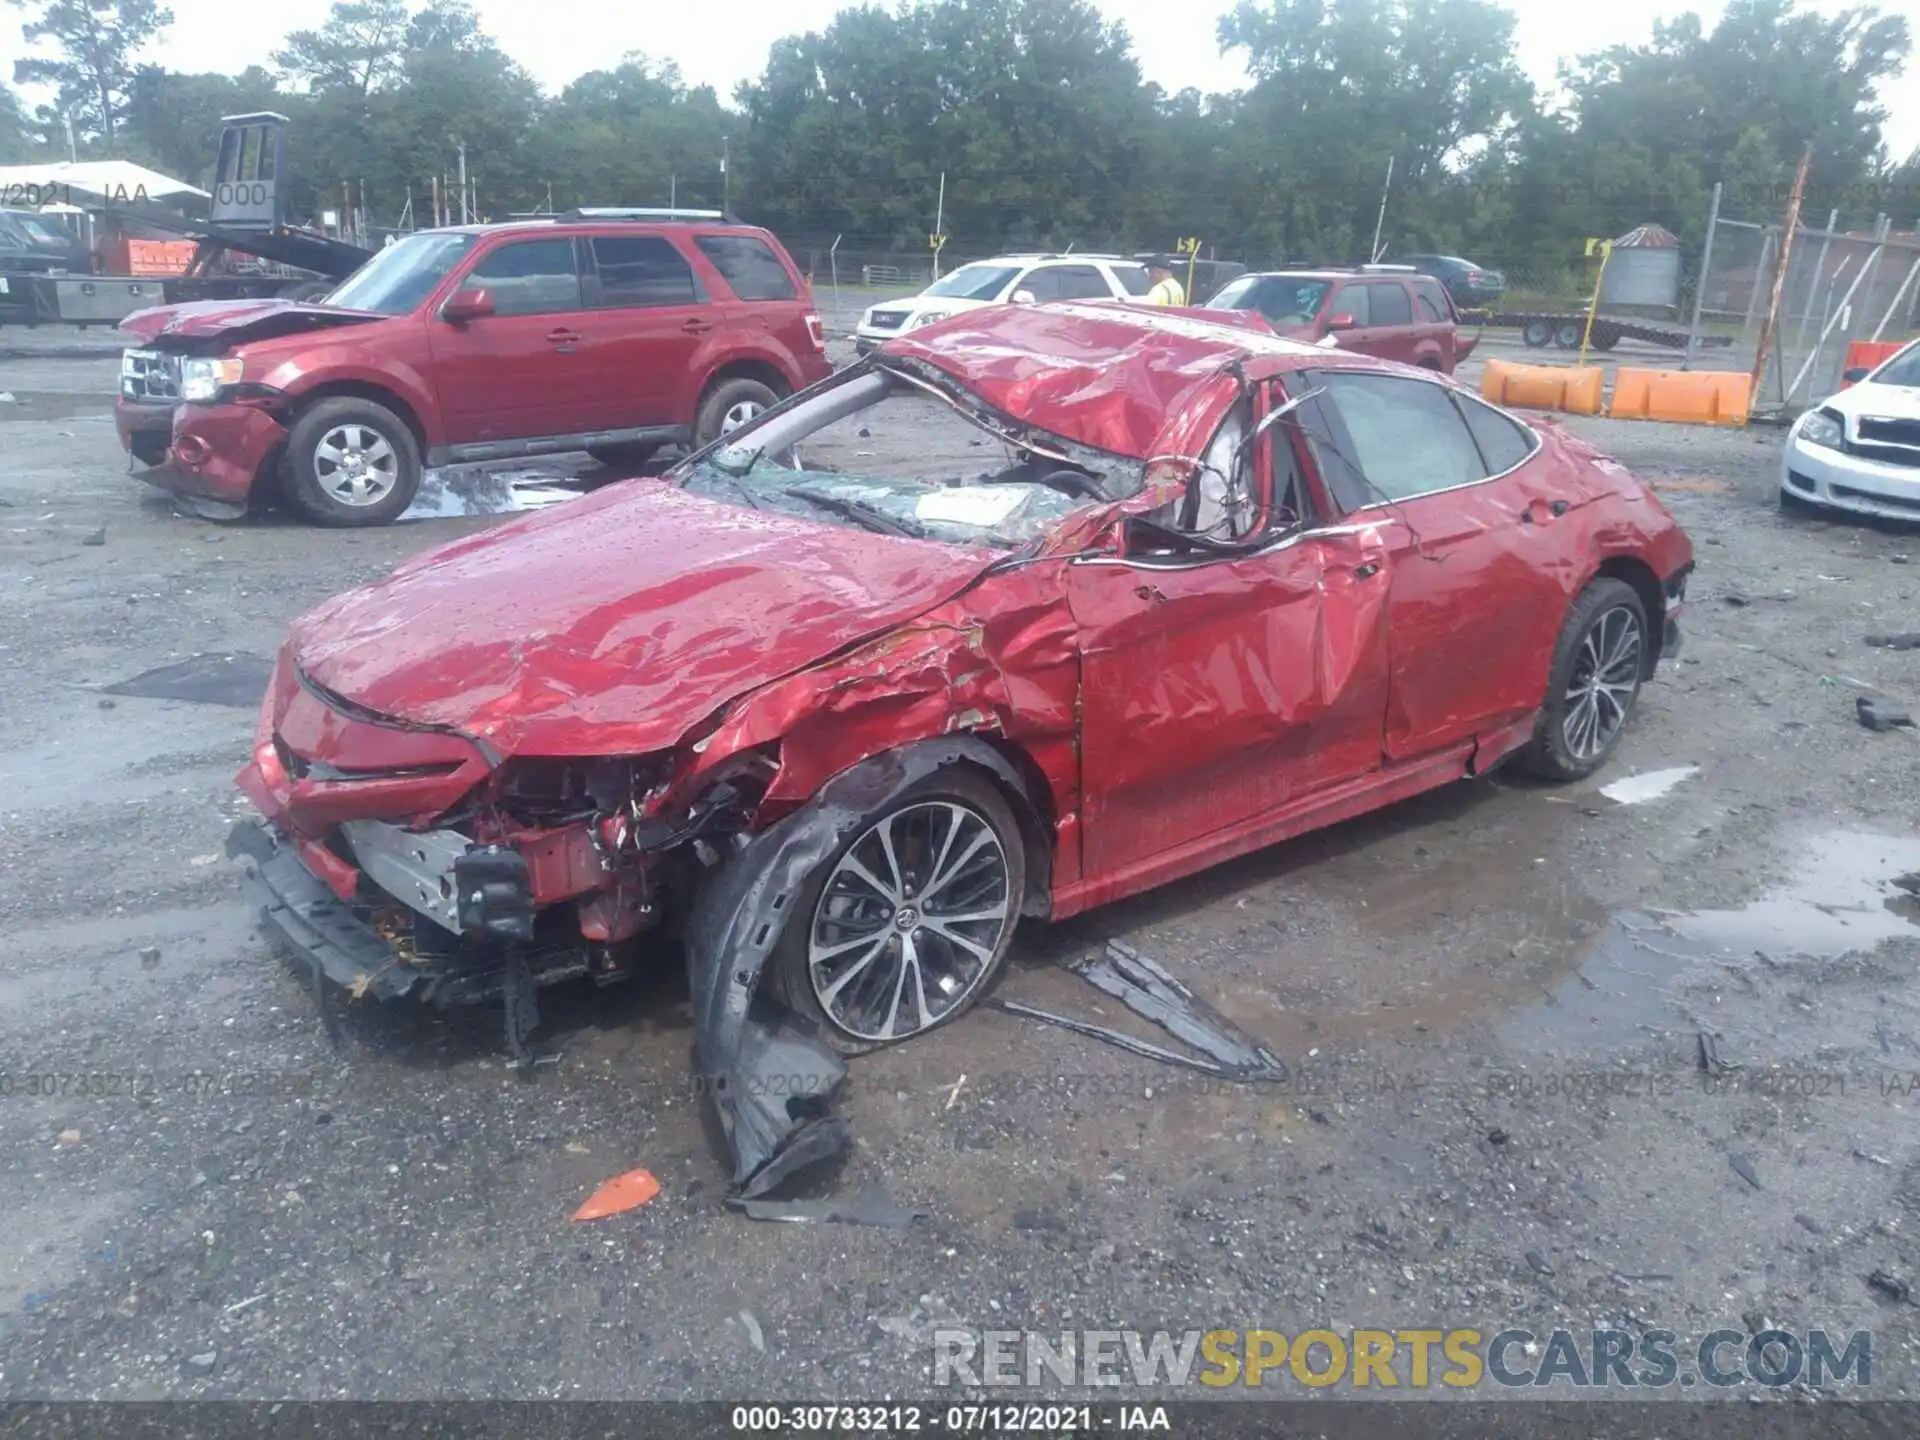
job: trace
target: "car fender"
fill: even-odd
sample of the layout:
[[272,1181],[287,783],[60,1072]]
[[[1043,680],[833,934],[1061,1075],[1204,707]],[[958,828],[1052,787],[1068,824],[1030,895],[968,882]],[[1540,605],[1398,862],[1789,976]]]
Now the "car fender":
[[264,373],[261,383],[281,392],[296,406],[312,395],[338,386],[385,391],[400,400],[418,422],[425,448],[433,448],[446,443],[435,394],[430,382],[411,363],[390,361],[376,366],[352,355],[329,355],[324,352],[316,356],[290,360]]
[[674,408],[674,414],[686,416],[689,426],[693,423],[695,410],[716,375],[727,368],[744,364],[766,366],[778,372],[790,394],[806,387],[799,366],[791,351],[768,334],[755,334],[748,343],[742,344],[740,331],[721,326],[702,347],[683,373]]
[[771,824],[805,803],[837,774],[905,745],[968,734],[1007,757],[1025,777],[1039,848],[1058,858],[1052,880],[1062,884],[1077,876],[1079,635],[1065,601],[1065,559],[991,575],[912,620],[735,700],[707,733],[693,740],[694,760],[671,784],[668,804],[688,804],[746,752],[777,754],[777,768],[762,800],[756,824]]

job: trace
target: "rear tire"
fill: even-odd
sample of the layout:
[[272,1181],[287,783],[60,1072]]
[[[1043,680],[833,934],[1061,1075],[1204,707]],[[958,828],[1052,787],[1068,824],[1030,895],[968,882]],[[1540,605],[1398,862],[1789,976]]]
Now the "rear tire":
[[1526,323],[1521,330],[1523,344],[1529,348],[1546,348],[1553,340],[1553,327],[1545,320],[1534,320]]
[[1567,350],[1576,350],[1580,348],[1584,329],[1583,325],[1574,321],[1565,321],[1555,326],[1553,333],[1554,344],[1559,348]]
[[1569,611],[1556,644],[1546,694],[1532,740],[1518,759],[1521,767],[1542,779],[1571,782],[1594,773],[1609,759],[1625,729],[1640,688],[1652,642],[1646,613],[1638,594],[1623,581],[1601,577],[1579,594]]
[[360,527],[389,524],[406,511],[418,492],[423,471],[418,446],[409,427],[390,408],[352,395],[322,400],[305,411],[292,428],[287,445],[287,469],[291,499],[304,514],[319,524],[335,527]]
[[701,403],[695,421],[692,448],[700,449],[737,427],[748,422],[778,402],[777,394],[765,384],[751,379],[739,378],[723,381],[712,388]]
[[809,876],[769,959],[768,974],[780,997],[843,1054],[859,1054],[926,1033],[962,1015],[989,989],[1005,961],[1025,899],[1024,834],[1004,795],[985,777],[959,768],[924,779],[863,820],[850,838]]

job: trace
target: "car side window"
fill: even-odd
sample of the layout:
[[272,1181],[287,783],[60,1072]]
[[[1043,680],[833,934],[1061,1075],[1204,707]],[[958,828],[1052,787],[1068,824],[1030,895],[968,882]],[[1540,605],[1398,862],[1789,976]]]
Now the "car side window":
[[1213,438],[1182,495],[1143,518],[1156,528],[1220,545],[1248,540],[1262,509],[1256,490],[1252,448],[1243,445],[1250,425],[1251,406],[1243,399],[1229,414]]
[[1152,284],[1150,274],[1144,265],[1136,264],[1116,264],[1111,269],[1125,291],[1131,296],[1144,296],[1150,292]]
[[1455,399],[1478,446],[1490,475],[1502,474],[1522,464],[1539,444],[1534,434],[1519,423],[1470,396],[1455,394]]
[[1318,379],[1339,418],[1351,446],[1351,458],[1376,499],[1405,500],[1483,480],[1489,472],[1473,437],[1447,389],[1438,383],[1357,371],[1326,371]]
[[1057,298],[1065,300],[1078,299],[1114,299],[1112,290],[1103,275],[1093,266],[1055,266],[1049,271],[1057,290]]
[[597,308],[629,308],[698,304],[707,300],[688,262],[671,241],[661,236],[597,236],[590,239],[596,279],[594,303]]
[[1016,289],[1029,291],[1036,302],[1043,303],[1063,298],[1056,267],[1041,267],[1030,271],[1016,284]]
[[546,238],[507,243],[483,256],[464,280],[466,288],[485,289],[492,295],[496,314],[502,316],[563,312],[582,309],[582,290],[574,242],[568,238]]
[[1357,284],[1344,286],[1336,291],[1332,302],[1327,311],[1328,315],[1351,315],[1356,327],[1365,327],[1372,323],[1369,317],[1368,292],[1369,287]]
[[1444,309],[1431,282],[1421,282],[1416,287],[1415,299],[1418,315],[1422,321],[1433,323],[1443,322],[1445,318]]
[[1369,323],[1374,326],[1403,326],[1412,324],[1412,309],[1406,289],[1397,282],[1382,282],[1367,287],[1369,303]]
[[743,301],[776,301],[797,299],[797,292],[787,270],[771,247],[757,237],[737,235],[703,235],[696,238],[696,245],[713,264],[739,299]]

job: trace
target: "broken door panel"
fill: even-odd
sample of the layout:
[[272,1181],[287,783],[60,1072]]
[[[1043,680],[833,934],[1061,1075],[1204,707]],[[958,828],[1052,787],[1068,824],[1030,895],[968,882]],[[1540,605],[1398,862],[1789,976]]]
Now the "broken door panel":
[[1374,530],[1344,530],[1299,535],[1254,554],[1176,565],[1105,559],[1073,566],[1067,587],[1082,646],[1083,861],[1089,877],[1120,869],[1211,832],[1283,806],[1300,794],[1377,768],[1387,689],[1385,554]]

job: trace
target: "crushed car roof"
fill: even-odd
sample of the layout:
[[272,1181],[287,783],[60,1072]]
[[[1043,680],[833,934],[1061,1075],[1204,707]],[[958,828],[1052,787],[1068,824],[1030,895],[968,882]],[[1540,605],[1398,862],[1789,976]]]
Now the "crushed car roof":
[[1060,302],[1028,306],[997,306],[967,311],[882,344],[880,358],[916,361],[939,370],[998,411],[1079,444],[1136,459],[1152,458],[1154,444],[1193,390],[1233,365],[1257,357],[1325,358],[1320,348],[1279,337],[1257,312],[1157,308],[1113,302]]

